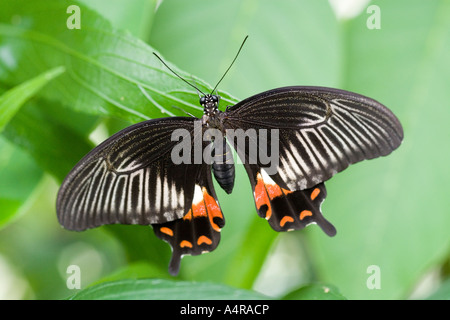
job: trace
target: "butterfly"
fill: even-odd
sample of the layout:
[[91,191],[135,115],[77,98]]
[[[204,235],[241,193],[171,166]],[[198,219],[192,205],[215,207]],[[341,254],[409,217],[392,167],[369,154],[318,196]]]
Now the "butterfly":
[[[336,235],[336,228],[322,216],[321,205],[327,194],[324,182],[353,163],[388,155],[400,145],[403,138],[403,129],[397,117],[386,107],[373,99],[354,93],[332,88],[301,86],[292,86],[274,89],[254,95],[222,111],[218,108],[220,96],[216,94],[202,94],[199,103],[205,110],[201,119],[191,116],[154,119],[135,124],[118,132],[96,147],[79,161],[63,181],[57,196],[57,214],[60,224],[66,229],[80,231],[108,224],[128,224],[151,225],[157,237],[169,243],[172,249],[169,271],[174,276],[179,272],[182,255],[196,255],[213,251],[219,244],[221,230],[226,223],[214,189],[212,175],[227,193],[231,193],[235,182],[235,164],[231,156],[233,147],[243,164],[250,180],[257,212],[276,232],[302,229],[307,225],[316,224],[329,236]],[[267,160],[254,154],[263,149],[275,159],[276,165],[269,166]],[[196,148],[210,161],[198,161]],[[173,161],[182,152],[182,161]],[[245,143],[237,143],[243,134]],[[177,140],[173,133],[181,130]],[[211,129],[216,134],[206,134]],[[180,140],[185,142],[180,148]]]

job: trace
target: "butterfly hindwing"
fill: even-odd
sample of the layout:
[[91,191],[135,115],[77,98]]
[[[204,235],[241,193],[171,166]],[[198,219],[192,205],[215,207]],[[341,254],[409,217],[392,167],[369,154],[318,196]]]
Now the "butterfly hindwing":
[[220,232],[225,223],[224,217],[217,199],[211,179],[211,166],[205,166],[201,171],[199,178],[195,181],[194,194],[192,204],[187,214],[182,218],[174,221],[152,225],[155,233],[159,238],[169,243],[172,248],[172,258],[169,266],[169,270],[172,275],[177,275],[180,265],[182,255],[198,255],[207,252],[213,251],[219,243],[220,239]]
[[333,225],[324,218],[321,211],[321,206],[326,196],[326,190],[323,182],[311,188],[303,190],[296,190],[292,191],[285,189],[274,182],[263,168],[252,165],[246,165],[247,171],[251,181],[256,208],[259,216],[266,219],[274,230],[280,232],[302,229],[310,224],[317,223],[327,235],[332,236],[336,235],[336,230]]

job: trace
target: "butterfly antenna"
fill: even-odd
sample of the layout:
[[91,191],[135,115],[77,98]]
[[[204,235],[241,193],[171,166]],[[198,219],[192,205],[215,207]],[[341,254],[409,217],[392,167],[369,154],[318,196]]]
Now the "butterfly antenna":
[[211,91],[211,95],[214,92],[220,83],[224,78],[225,76],[231,68],[238,56],[242,48],[248,37],[248,34],[244,39],[236,55],[228,68],[220,79],[217,83],[213,90]]
[[[191,75],[191,80],[196,86],[197,84],[197,83],[193,77]],[[197,92],[200,99],[201,97],[201,93],[203,92],[200,92],[197,88]],[[205,95],[204,93],[203,95]]]
[[177,109],[181,111],[187,115],[189,115],[191,117],[196,118],[194,115],[175,105],[172,105],[172,107]]
[[179,75],[173,70],[164,62],[162,58],[160,58],[154,51],[153,53],[165,66],[167,68],[174,74],[179,78],[190,86],[197,90],[197,92],[199,92],[204,95],[207,95],[204,93],[194,85],[189,82],[183,78]]

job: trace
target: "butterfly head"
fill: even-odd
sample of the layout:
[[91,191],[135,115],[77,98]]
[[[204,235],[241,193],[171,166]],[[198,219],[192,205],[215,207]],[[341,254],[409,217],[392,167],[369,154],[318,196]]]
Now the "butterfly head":
[[218,112],[218,105],[220,98],[218,95],[208,94],[206,94],[200,98],[200,104],[204,109],[204,113],[205,115],[210,116]]
[[204,125],[213,127],[217,127],[217,123],[218,119],[217,115],[220,113],[218,106],[220,98],[218,95],[208,94],[206,94],[201,97],[199,102],[204,109],[204,114],[202,118],[202,121]]

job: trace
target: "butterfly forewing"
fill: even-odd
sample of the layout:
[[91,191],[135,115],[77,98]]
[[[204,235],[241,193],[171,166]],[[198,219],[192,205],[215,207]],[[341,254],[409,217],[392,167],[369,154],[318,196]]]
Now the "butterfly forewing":
[[[360,95],[341,90],[317,87],[286,87],[265,92],[249,98],[228,109],[224,117],[224,127],[234,129],[267,131],[267,144],[278,143],[278,171],[270,176],[279,184],[291,190],[301,190],[313,187],[319,183],[327,180],[350,165],[363,160],[387,155],[399,146],[403,137],[402,127],[391,111],[376,101]],[[271,138],[271,129],[278,129],[276,140]],[[258,161],[261,168],[266,165]],[[250,159],[243,159],[244,165]],[[249,154],[245,151],[237,154]]]
[[[194,182],[201,168],[201,164],[195,164],[192,158],[191,164],[175,165],[171,159],[171,152],[177,141],[171,141],[172,132],[183,127],[190,136],[193,132],[194,118],[177,117],[145,121],[127,128],[117,133],[95,148],[78,163],[65,179],[58,194],[57,203],[57,212],[59,221],[65,228],[73,230],[82,230],[106,224],[120,223],[125,224],[141,224],[146,225],[176,220],[184,216],[191,204],[194,192]],[[190,137],[192,142],[195,137]]]

